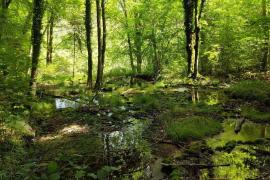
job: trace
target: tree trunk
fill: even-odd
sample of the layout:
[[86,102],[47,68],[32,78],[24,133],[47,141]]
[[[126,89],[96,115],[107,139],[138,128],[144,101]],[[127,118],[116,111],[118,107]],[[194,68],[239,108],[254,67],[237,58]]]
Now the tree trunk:
[[42,41],[42,35],[41,31],[42,27],[43,9],[43,0],[34,0],[33,3],[33,15],[32,34],[32,61],[31,74],[30,85],[31,89],[31,93],[34,97],[36,94],[36,87],[37,69],[39,60],[41,43]]
[[136,72],[136,69],[134,65],[133,50],[132,51],[133,47],[132,49],[131,37],[129,31],[128,16],[126,5],[126,0],[122,0],[121,2],[120,0],[120,4],[124,13],[125,19],[125,27],[127,31],[127,39],[129,54],[130,59],[130,63],[133,74],[137,73]]
[[194,78],[192,79],[196,79],[198,76],[199,55],[200,37],[200,30],[201,30],[200,26],[200,22],[205,4],[206,0],[201,0],[200,7],[199,4],[199,0],[184,0],[185,22],[186,45],[187,56],[188,68],[188,76]]
[[92,56],[92,42],[91,44],[92,36],[92,21],[91,17],[92,11],[92,5],[91,0],[86,0],[85,5],[85,19],[86,37],[86,41],[88,56],[88,72],[87,85],[91,90],[92,88],[92,81],[93,83],[92,70],[93,63]]
[[155,80],[157,78],[160,72],[160,67],[161,69],[160,65],[161,67],[160,60],[158,51],[157,44],[156,35],[155,30],[153,25],[152,34],[152,38],[151,38],[153,49],[154,54],[153,59],[153,67]]
[[48,22],[47,37],[47,52],[46,61],[47,65],[51,64],[52,62],[53,45],[53,40],[54,24],[54,18],[55,20],[54,14],[55,13],[51,12]]
[[[263,51],[262,56],[261,71],[263,72],[267,72],[268,70],[269,54],[270,53],[269,46],[269,27],[266,22],[265,24],[263,24],[264,41],[262,51],[262,53]],[[262,0],[262,15],[265,19],[266,18],[268,14],[267,9],[267,0]]]
[[101,4],[102,20],[102,28],[103,32],[102,39],[102,54],[101,59],[102,63],[101,76],[101,85],[102,83],[103,76],[104,70],[105,59],[106,53],[106,42],[107,34],[106,19],[106,13],[105,4],[105,0],[101,0]]
[[101,72],[103,67],[102,66],[102,47],[101,32],[102,34],[101,29],[101,11],[100,0],[96,0],[96,5],[97,21],[97,31],[98,47],[98,62],[97,77],[95,87],[96,90],[100,89],[102,80],[102,72]]
[[193,15],[194,4],[193,0],[184,0],[184,6],[185,20],[184,24],[185,24],[186,44],[187,57],[188,69],[188,76],[191,76],[194,70],[193,68],[194,60],[194,56],[193,39],[193,19],[194,13]]
[[137,72],[139,75],[142,71],[142,43],[143,43],[142,38],[142,34],[141,30],[142,32],[141,26],[140,17],[139,13],[136,13],[135,16],[135,49],[136,47],[135,53],[137,61]]

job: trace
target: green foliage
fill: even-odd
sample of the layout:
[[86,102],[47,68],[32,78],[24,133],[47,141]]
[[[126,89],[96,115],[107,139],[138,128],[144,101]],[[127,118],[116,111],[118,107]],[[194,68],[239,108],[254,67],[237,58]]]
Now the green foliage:
[[270,122],[270,113],[268,112],[263,112],[258,110],[253,107],[250,107],[246,106],[242,108],[241,115],[255,122],[262,123],[266,123]]
[[53,115],[55,108],[53,104],[49,102],[36,102],[38,103],[33,103],[31,114],[31,115],[37,119],[45,119],[51,117]]
[[100,104],[102,105],[116,107],[116,106],[120,106],[124,105],[125,102],[122,95],[116,92],[114,93],[105,94],[103,97],[100,98]]
[[231,86],[230,88],[225,90],[226,93],[229,97],[237,99],[241,99],[250,101],[254,101],[255,100],[264,103],[270,103],[270,84],[267,82],[265,82],[257,80],[249,80],[247,81],[242,81],[236,84]]
[[168,137],[177,142],[180,141],[185,141],[191,139],[200,139],[205,137],[211,135],[218,133],[222,128],[222,127],[221,123],[213,119],[204,117],[202,116],[192,116],[194,117],[190,117],[177,121],[168,122],[166,130]]
[[160,107],[161,109],[161,105],[162,105],[157,98],[153,95],[144,93],[144,94],[137,95],[133,97],[133,103],[138,107],[139,107],[144,110],[149,111],[159,110]]

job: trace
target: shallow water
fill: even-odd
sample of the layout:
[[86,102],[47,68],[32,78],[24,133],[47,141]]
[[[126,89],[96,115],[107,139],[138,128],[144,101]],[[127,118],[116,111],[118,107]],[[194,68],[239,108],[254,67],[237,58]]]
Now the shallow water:
[[[153,121],[144,118],[138,119],[131,116],[126,118],[120,122],[115,122],[110,120],[113,113],[105,114],[109,119],[106,123],[106,127],[101,130],[98,134],[98,138],[101,140],[103,148],[103,156],[107,165],[120,168],[116,176],[124,177],[132,179],[137,179],[141,178],[148,179],[167,179],[169,175],[162,172],[162,162],[167,158],[174,158],[175,152],[181,153],[182,149],[170,151],[165,144],[153,145],[147,138],[145,134]],[[257,124],[247,121],[242,125],[241,131],[237,134],[234,131],[236,119],[229,119],[224,121],[223,126],[224,130],[220,134],[206,140],[207,146],[213,150],[214,154],[206,154],[209,159],[209,163],[216,166],[229,164],[229,166],[223,167],[216,167],[205,169],[198,169],[200,178],[203,179],[215,178],[224,179],[239,179],[256,178],[262,174],[262,169],[257,167],[260,162],[256,162],[259,158],[254,149],[268,149],[263,145],[256,145],[244,144],[248,142],[253,142],[259,139],[265,139],[270,138],[270,125]],[[186,97],[186,103],[204,103],[210,106],[214,106],[223,102],[223,94],[216,90],[210,90],[194,88],[178,88],[171,91],[182,94]],[[73,108],[78,108],[80,104],[78,102],[65,99],[55,99],[55,103],[56,109]],[[219,148],[224,147],[231,142],[237,142],[229,152],[222,150],[216,150]],[[205,161],[204,157],[198,157],[197,162]],[[258,163],[253,167],[246,162]],[[189,164],[189,158],[184,162]],[[187,178],[192,178],[192,175],[187,175]],[[127,106],[124,110],[130,111]],[[153,153],[155,152],[162,152],[160,153]]]
[[79,103],[75,101],[70,100],[62,98],[56,98],[55,101],[55,105],[56,109],[60,109],[71,108],[77,108],[79,107]]

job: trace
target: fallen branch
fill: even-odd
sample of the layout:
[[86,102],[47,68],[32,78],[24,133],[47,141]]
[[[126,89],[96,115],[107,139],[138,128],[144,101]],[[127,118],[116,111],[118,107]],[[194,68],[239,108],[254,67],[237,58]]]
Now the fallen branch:
[[214,165],[208,164],[210,165],[204,164],[173,164],[161,163],[161,165],[166,166],[177,166],[196,167],[202,169],[206,168],[207,170],[207,168],[222,167],[227,167],[231,165],[229,164]]

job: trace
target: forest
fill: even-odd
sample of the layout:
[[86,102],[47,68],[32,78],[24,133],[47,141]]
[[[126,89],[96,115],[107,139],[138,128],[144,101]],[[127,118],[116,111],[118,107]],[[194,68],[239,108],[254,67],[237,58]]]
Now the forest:
[[0,0],[0,180],[64,180],[68,179],[81,180],[95,179],[104,180],[132,179],[175,180],[218,179],[239,180],[252,179],[257,180],[270,179],[270,72],[269,68],[270,50],[270,0]]

